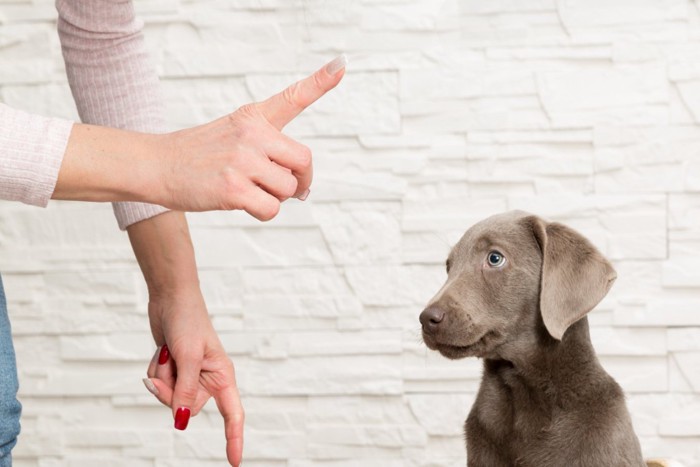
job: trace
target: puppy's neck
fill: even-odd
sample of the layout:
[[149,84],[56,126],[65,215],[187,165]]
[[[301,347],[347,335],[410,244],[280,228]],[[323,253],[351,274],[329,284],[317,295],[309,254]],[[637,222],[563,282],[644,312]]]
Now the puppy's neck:
[[578,386],[585,388],[584,382],[590,379],[591,375],[603,371],[598,361],[591,343],[587,318],[584,317],[567,330],[560,342],[552,338],[543,327],[538,327],[536,332],[523,335],[518,341],[501,346],[498,352],[500,358],[485,359],[485,371],[499,375],[504,385],[511,386],[518,385],[535,389],[545,389],[553,394],[563,390],[570,391]]

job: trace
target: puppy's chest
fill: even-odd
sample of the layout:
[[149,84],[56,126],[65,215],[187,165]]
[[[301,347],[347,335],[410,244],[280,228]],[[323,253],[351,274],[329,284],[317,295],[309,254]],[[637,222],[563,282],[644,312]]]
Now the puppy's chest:
[[547,388],[533,388],[523,383],[514,371],[508,370],[502,372],[497,377],[483,382],[487,393],[492,395],[482,401],[485,410],[481,413],[487,413],[495,415],[493,424],[491,428],[505,438],[510,439],[513,447],[521,443],[530,447],[534,443],[547,442],[549,429],[554,422],[558,412],[547,392]]

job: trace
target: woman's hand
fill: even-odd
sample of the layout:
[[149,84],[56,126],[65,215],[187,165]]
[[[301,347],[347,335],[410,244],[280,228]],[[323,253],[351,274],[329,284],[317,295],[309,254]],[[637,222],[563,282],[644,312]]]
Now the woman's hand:
[[269,220],[277,214],[281,202],[291,197],[306,198],[313,177],[311,150],[281,133],[282,128],[314,102],[338,84],[344,75],[345,58],[341,56],[313,74],[263,102],[245,105],[233,113],[201,126],[163,135],[150,135],[87,125],[74,125],[52,198],[94,201],[144,201],[183,211],[197,211],[242,209],[261,220]]
[[306,108],[339,83],[345,64],[344,57],[340,57],[311,76],[290,86],[282,92],[260,103],[249,104],[222,118],[198,127],[177,132],[167,136],[169,152],[165,154],[163,167],[167,168],[165,202],[168,207],[191,211],[242,209],[260,220],[269,220],[277,214],[281,202],[292,197],[305,198],[312,180],[312,157],[310,149],[281,133],[282,128]]
[[133,249],[147,283],[149,294],[148,312],[153,337],[159,348],[147,371],[146,387],[163,403],[171,408],[176,428],[185,429],[190,415],[196,415],[210,398],[214,397],[224,419],[228,458],[232,465],[240,465],[243,441],[243,411],[239,397],[233,365],[224,350],[211,324],[200,289],[193,249],[185,216],[182,212],[170,211],[127,227]]
[[238,466],[242,459],[244,413],[240,400],[233,365],[226,354],[210,321],[199,288],[188,290],[180,290],[166,296],[152,297],[149,303],[149,318],[155,341],[159,346],[148,368],[146,386],[160,402],[172,409],[175,428],[182,430],[186,429],[190,416],[196,416],[209,399],[213,397],[224,420],[227,445],[227,457],[231,465]]

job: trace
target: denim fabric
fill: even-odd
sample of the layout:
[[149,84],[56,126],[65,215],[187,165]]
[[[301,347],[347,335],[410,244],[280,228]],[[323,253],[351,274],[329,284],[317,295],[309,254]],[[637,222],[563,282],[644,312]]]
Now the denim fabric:
[[0,467],[11,467],[12,463],[11,456],[11,450],[15,446],[20,429],[20,422],[21,406],[16,397],[18,388],[18,382],[15,355],[12,340],[10,323],[8,317],[5,296],[1,277],[0,280]]

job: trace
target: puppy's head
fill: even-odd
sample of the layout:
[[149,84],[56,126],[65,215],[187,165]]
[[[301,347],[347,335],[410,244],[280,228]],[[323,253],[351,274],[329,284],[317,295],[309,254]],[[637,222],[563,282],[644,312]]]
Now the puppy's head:
[[583,317],[606,295],[616,277],[616,273],[608,261],[584,237],[562,224],[546,222],[538,217],[519,211],[513,211],[486,219],[470,228],[452,250],[447,260],[447,281],[420,315],[424,340],[427,346],[449,358],[475,356],[487,358],[498,356],[500,348],[505,344],[534,338],[540,332],[560,341],[568,327]]

